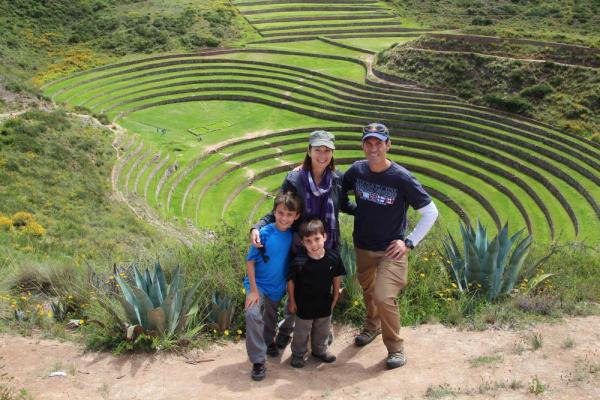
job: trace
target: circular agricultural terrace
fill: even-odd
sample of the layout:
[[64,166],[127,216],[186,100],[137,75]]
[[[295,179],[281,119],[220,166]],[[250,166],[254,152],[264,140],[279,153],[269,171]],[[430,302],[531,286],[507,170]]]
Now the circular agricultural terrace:
[[245,49],[159,56],[115,64],[80,73],[48,85],[44,90],[57,101],[85,107],[97,113],[105,113],[132,133],[120,143],[123,154],[116,167],[120,190],[143,199],[165,219],[177,220],[183,229],[215,226],[220,220],[255,219],[270,208],[270,195],[279,187],[286,173],[305,156],[307,132],[324,128],[336,133],[336,164],[343,170],[363,155],[360,143],[360,126],[377,120],[390,126],[393,144],[390,157],[410,169],[430,192],[441,210],[442,220],[454,232],[458,222],[480,219],[490,227],[509,222],[512,231],[525,226],[538,241],[565,239],[600,240],[600,146],[589,141],[524,118],[466,104],[456,98],[410,85],[387,82],[368,73],[367,59],[382,46],[382,38],[373,39],[373,26],[390,44],[420,34],[420,30],[401,27],[401,21],[375,1],[305,1],[237,1],[236,6],[263,38]]

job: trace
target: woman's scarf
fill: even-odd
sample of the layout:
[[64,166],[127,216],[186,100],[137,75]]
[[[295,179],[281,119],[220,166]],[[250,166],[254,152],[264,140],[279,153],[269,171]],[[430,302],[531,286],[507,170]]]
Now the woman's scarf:
[[312,218],[319,218],[324,223],[327,236],[325,247],[329,249],[336,248],[338,241],[337,221],[336,221],[334,204],[330,194],[333,186],[333,173],[330,168],[326,168],[320,185],[318,187],[313,179],[312,174],[303,168],[301,172],[301,177],[304,188],[304,197],[305,209],[304,211],[305,219]]

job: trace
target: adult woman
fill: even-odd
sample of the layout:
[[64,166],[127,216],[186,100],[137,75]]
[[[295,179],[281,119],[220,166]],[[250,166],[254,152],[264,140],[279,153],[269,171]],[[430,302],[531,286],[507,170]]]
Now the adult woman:
[[[346,213],[353,214],[355,206],[349,199],[346,193],[341,191],[342,174],[336,170],[333,155],[335,149],[334,136],[327,131],[319,130],[311,133],[309,137],[309,147],[301,168],[289,172],[284,181],[281,190],[283,192],[291,191],[302,200],[302,215],[294,225],[293,229],[298,227],[302,221],[312,218],[319,218],[324,222],[327,235],[326,248],[338,249],[340,237],[339,231],[338,216],[340,210]],[[253,245],[258,248],[262,247],[259,235],[260,228],[274,221],[273,213],[268,213],[251,229],[251,240]]]
[[[302,202],[302,215],[291,228],[296,231],[302,221],[312,218],[319,218],[324,224],[327,233],[326,248],[338,250],[340,242],[340,235],[338,217],[340,210],[352,215],[356,206],[342,190],[342,174],[336,170],[333,155],[335,148],[335,138],[331,133],[321,130],[310,133],[308,150],[301,167],[289,172],[284,181],[281,190],[285,192],[290,191],[296,194]],[[279,348],[284,348],[289,343],[294,324],[294,316],[289,314],[286,306],[286,319],[279,324],[279,331],[274,344],[268,347],[267,353],[272,356],[276,356]],[[268,213],[251,230],[251,243],[258,248],[263,247],[259,233],[260,228],[274,221],[273,213]]]

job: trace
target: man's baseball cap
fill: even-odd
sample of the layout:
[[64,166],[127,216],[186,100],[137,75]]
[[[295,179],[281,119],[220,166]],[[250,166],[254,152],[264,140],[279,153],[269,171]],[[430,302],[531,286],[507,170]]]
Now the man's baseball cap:
[[362,139],[363,143],[368,137],[374,137],[382,141],[388,141],[390,137],[389,138],[389,133],[388,128],[384,125],[380,123],[370,123],[363,128],[363,134]]
[[330,149],[335,150],[335,139],[334,135],[327,131],[322,130],[318,130],[312,132],[309,137],[309,143],[311,147],[324,146]]

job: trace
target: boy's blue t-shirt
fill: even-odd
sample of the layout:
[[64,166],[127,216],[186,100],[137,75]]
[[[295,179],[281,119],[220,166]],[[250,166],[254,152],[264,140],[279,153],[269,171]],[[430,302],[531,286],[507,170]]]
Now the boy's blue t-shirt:
[[[293,234],[289,229],[284,232],[279,231],[273,222],[260,229],[260,239],[264,246],[265,250],[264,254],[268,260],[267,263],[259,250],[253,246],[251,246],[246,260],[251,260],[255,261],[255,278],[257,287],[259,291],[274,301],[279,301],[285,295],[287,283],[289,253],[292,243]],[[248,294],[250,287],[248,276],[246,276],[243,283]]]

